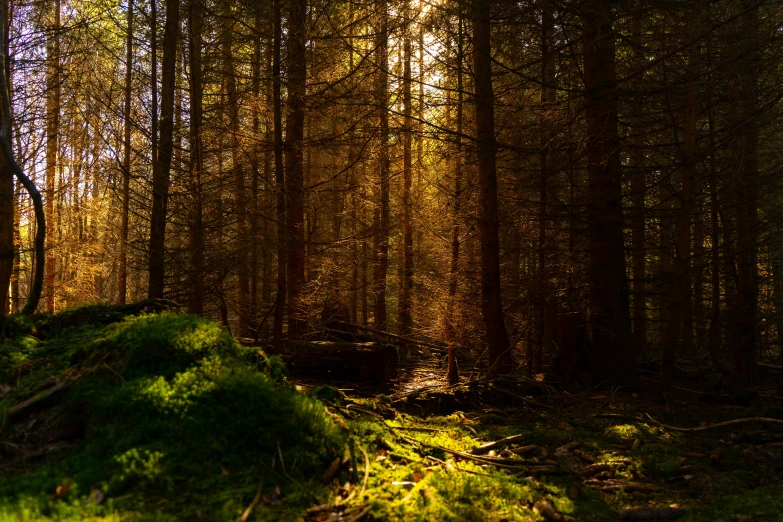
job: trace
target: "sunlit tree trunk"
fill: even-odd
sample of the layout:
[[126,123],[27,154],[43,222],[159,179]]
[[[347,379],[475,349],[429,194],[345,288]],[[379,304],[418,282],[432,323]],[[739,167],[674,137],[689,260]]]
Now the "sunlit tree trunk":
[[475,86],[475,113],[479,200],[478,224],[480,248],[482,310],[491,374],[502,374],[511,370],[511,362],[501,300],[499,249],[499,229],[496,160],[496,148],[494,118],[494,98],[491,71],[491,0],[473,0],[473,29],[474,49],[473,53]]
[[118,268],[118,304],[125,304],[127,297],[128,240],[129,234],[130,167],[131,159],[131,106],[132,84],[133,50],[133,0],[128,0],[127,17],[125,78],[124,95],[124,110],[123,114],[124,124],[122,172],[122,184],[121,223]]
[[373,284],[374,306],[374,327],[385,331],[387,322],[386,301],[389,239],[390,235],[390,201],[389,158],[388,85],[388,9],[387,0],[379,0],[376,5],[380,19],[377,33],[376,50],[378,73],[376,92],[376,102],[379,112],[379,149],[378,168],[380,189],[379,198],[374,228],[374,271]]
[[464,47],[464,19],[461,5],[460,3],[458,22],[457,47],[456,65],[455,70],[457,84],[456,89],[456,141],[453,203],[453,218],[451,248],[451,256],[449,270],[449,282],[445,334],[446,341],[448,345],[448,368],[447,379],[450,384],[456,384],[459,380],[459,373],[456,357],[455,334],[455,311],[457,295],[459,272],[459,262],[461,238],[461,214],[463,155],[462,137],[463,129],[464,92],[463,77]]
[[636,384],[638,380],[635,356],[630,340],[630,328],[629,295],[625,264],[621,184],[620,143],[618,133],[618,107],[615,65],[615,34],[612,28],[613,21],[612,4],[609,0],[591,0],[580,4],[583,27],[583,44],[585,107],[587,130],[588,219],[590,312],[592,345],[590,355],[592,378],[597,382],[609,381],[618,384]]
[[285,150],[287,210],[286,214],[288,247],[287,260],[288,296],[288,337],[296,340],[303,334],[306,323],[301,296],[302,288],[305,282],[304,191],[304,175],[303,154],[306,83],[306,0],[290,0],[287,39],[288,59],[288,89]]
[[52,34],[47,42],[47,86],[46,109],[47,116],[46,131],[46,213],[49,225],[47,232],[45,271],[46,310],[52,313],[55,309],[55,281],[56,271],[54,245],[56,226],[55,213],[56,183],[58,160],[58,149],[60,121],[61,89],[60,36],[60,0],[54,0],[52,7]]
[[412,186],[412,134],[413,130],[411,84],[411,41],[409,28],[411,12],[408,0],[405,6],[404,15],[406,19],[403,27],[404,35],[403,47],[404,59],[403,84],[403,110],[404,116],[403,129],[403,187],[402,202],[403,254],[401,290],[399,306],[399,321],[398,330],[401,336],[409,336],[412,328],[412,293],[414,269],[413,245],[412,210],[411,192]]

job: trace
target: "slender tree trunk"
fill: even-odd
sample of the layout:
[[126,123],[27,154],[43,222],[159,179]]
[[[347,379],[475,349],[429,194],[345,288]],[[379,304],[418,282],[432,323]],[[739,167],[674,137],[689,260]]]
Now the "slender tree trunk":
[[189,178],[192,203],[189,209],[190,214],[189,247],[189,271],[190,289],[188,311],[194,314],[202,314],[204,307],[204,287],[203,283],[204,259],[203,196],[202,190],[203,152],[201,140],[203,120],[202,44],[203,18],[203,9],[202,0],[189,0],[189,32],[190,48],[189,52],[190,84],[190,126],[189,131],[190,151]]
[[246,187],[240,138],[239,105],[234,58],[232,47],[233,43],[234,24],[228,16],[224,24],[224,29],[222,47],[222,57],[228,106],[229,126],[230,130],[234,204],[236,217],[235,261],[237,273],[237,283],[236,294],[237,334],[241,336],[249,336],[248,322],[249,318],[249,276],[247,239],[247,206]]
[[55,190],[57,173],[59,133],[60,129],[61,81],[60,74],[61,70],[60,55],[60,0],[54,0],[52,7],[52,33],[47,43],[47,86],[46,109],[47,113],[46,148],[46,213],[48,217],[49,227],[47,231],[47,238],[45,268],[46,280],[45,284],[46,306],[48,312],[55,312],[55,278],[56,274],[55,261],[55,201],[56,195]]
[[621,183],[620,144],[618,133],[618,107],[615,65],[615,34],[612,28],[613,20],[611,2],[607,0],[588,0],[582,4],[585,113],[587,125],[588,220],[589,260],[590,271],[589,278],[592,345],[590,356],[592,376],[597,382],[610,381],[616,384],[636,384],[638,380],[635,355],[630,342],[630,320],[628,287],[624,249]]
[[554,137],[547,127],[547,112],[551,110],[551,106],[555,100],[554,84],[555,80],[555,71],[550,48],[550,34],[553,30],[554,24],[552,9],[549,2],[544,1],[542,5],[541,59],[541,79],[542,83],[541,96],[542,109],[540,143],[539,204],[538,223],[539,227],[538,248],[538,265],[537,269],[538,279],[538,317],[536,347],[534,358],[535,373],[540,373],[542,369],[542,356],[547,344],[547,331],[554,319],[548,316],[549,308],[549,270],[547,266],[547,232],[548,183],[552,167],[553,155],[551,151],[551,141]]
[[306,0],[291,0],[290,5],[287,47],[288,51],[288,89],[285,154],[286,164],[286,194],[288,199],[287,218],[288,251],[287,260],[287,270],[289,299],[288,312],[288,334],[290,339],[298,339],[304,332],[306,322],[301,294],[305,279],[304,195],[304,179],[303,156],[306,84],[306,21]]
[[400,300],[399,307],[399,320],[398,330],[400,335],[408,337],[411,333],[412,323],[412,293],[414,269],[411,188],[412,190],[412,134],[413,130],[411,84],[411,43],[409,26],[411,14],[409,0],[407,0],[404,13],[406,19],[403,28],[404,36],[403,46],[404,60],[403,85],[403,111],[404,115],[403,146],[403,190],[402,199],[403,213],[402,217],[403,233],[403,263]]
[[149,289],[148,294],[150,298],[162,298],[164,294],[165,278],[165,235],[170,174],[173,153],[174,107],[177,37],[179,25],[179,2],[175,0],[166,0],[166,18],[163,42],[164,51],[161,75],[161,95],[160,140],[157,159],[153,164],[153,177],[152,184],[153,198],[150,231],[149,254]]
[[128,0],[126,44],[126,62],[124,96],[124,110],[123,114],[124,124],[122,174],[122,192],[121,223],[118,268],[118,304],[125,304],[127,299],[128,240],[129,236],[129,210],[131,147],[131,107],[133,52],[133,0]]
[[491,71],[491,11],[492,0],[473,0],[473,19],[476,140],[478,167],[479,207],[478,223],[480,247],[482,312],[489,357],[490,374],[501,374],[511,371],[511,362],[501,300],[499,249],[499,229],[496,160],[496,148],[494,120],[494,98]]
[[[630,153],[630,181],[632,212],[631,224],[632,290],[633,303],[632,310],[632,321],[634,342],[642,358],[647,352],[647,299],[646,276],[646,224],[647,214],[645,200],[647,192],[645,155],[642,136],[643,126],[635,119],[630,129],[632,149]],[[643,104],[641,89],[632,94],[631,109],[633,118],[639,118],[642,112]],[[632,38],[638,43],[641,38],[642,13],[640,9],[632,18]],[[635,67],[645,67],[645,59],[640,52],[634,55],[633,63]]]
[[[389,138],[388,105],[388,11],[387,0],[379,0],[377,4],[380,18],[376,46],[377,51],[378,81],[376,88],[376,103],[379,108],[380,143],[379,148],[379,166],[380,198],[374,238],[374,252],[375,258],[373,283],[374,305],[374,327],[385,331],[387,322],[386,303],[389,240],[390,234],[390,188],[389,171],[390,165],[388,145]],[[407,355],[403,351],[402,356]]]
[[272,88],[275,178],[275,182],[277,190],[276,213],[277,221],[277,252],[278,256],[277,271],[277,291],[273,330],[274,343],[277,350],[283,350],[283,326],[285,315],[287,284],[286,270],[287,266],[286,221],[286,189],[283,159],[282,111],[281,84],[281,41],[282,35],[281,22],[282,18],[280,0],[274,0],[273,5],[274,15],[273,55],[272,72],[273,84]]
[[[249,319],[254,327],[258,314],[259,282],[259,264],[266,268],[265,264],[259,262],[260,254],[259,250],[261,241],[266,252],[268,241],[267,232],[268,228],[265,221],[262,226],[259,220],[261,205],[259,189],[260,179],[260,157],[258,145],[254,144],[251,149],[250,155],[251,169],[251,189],[250,240],[249,285]],[[257,5],[254,16],[254,31],[256,35],[253,46],[253,55],[251,65],[252,71],[252,97],[260,103],[261,97],[261,40],[259,36],[263,29],[261,22],[261,10]],[[253,103],[251,108],[252,134],[256,139],[260,139],[260,117],[257,103]],[[263,288],[266,273],[263,272],[261,285]]]
[[760,56],[758,51],[759,11],[757,3],[745,0],[742,7],[746,10],[741,19],[742,43],[743,51],[740,56],[743,62],[736,65],[743,68],[740,74],[741,95],[746,97],[741,103],[741,116],[742,128],[738,137],[740,144],[737,151],[742,156],[741,167],[736,193],[738,205],[737,213],[738,261],[737,266],[739,286],[738,291],[738,305],[733,360],[733,373],[747,384],[756,384],[758,377],[757,361],[758,353],[758,307],[759,285],[758,262],[758,149],[759,133],[757,121],[759,60]]
[[[14,189],[14,174],[8,159],[2,151],[0,151],[0,321],[8,311],[15,311],[18,295],[18,248],[15,248],[15,236],[18,230],[18,218],[16,210],[16,201]],[[3,14],[5,18],[3,22],[3,45],[1,50],[7,58],[10,52],[8,41],[10,23],[10,13],[8,9],[8,0],[1,0],[3,4]],[[10,66],[5,74],[8,80],[7,90],[10,94]],[[12,286],[9,300],[9,282]],[[8,136],[9,142],[12,137]]]
[[[689,54],[688,77],[683,138],[683,157],[681,189],[679,194],[680,204],[680,211],[676,227],[674,272],[664,348],[659,383],[662,391],[670,392],[676,357],[680,341],[681,321],[690,292],[689,269],[691,234],[690,234],[693,205],[693,187],[696,170],[696,139],[699,97],[698,86],[700,67],[700,52],[698,46],[690,46]],[[703,8],[703,0],[695,0],[693,7],[693,18],[690,22],[692,36],[697,37],[701,32],[701,23]]]
[[448,368],[447,379],[450,385],[459,382],[459,374],[456,356],[455,335],[455,311],[457,295],[459,272],[459,260],[461,237],[461,211],[462,189],[463,154],[462,145],[464,96],[463,73],[464,51],[464,20],[461,3],[460,5],[458,25],[456,67],[457,92],[456,115],[456,143],[453,206],[453,217],[451,251],[451,255],[449,271],[449,283],[446,320],[446,333],[445,337],[448,344]]

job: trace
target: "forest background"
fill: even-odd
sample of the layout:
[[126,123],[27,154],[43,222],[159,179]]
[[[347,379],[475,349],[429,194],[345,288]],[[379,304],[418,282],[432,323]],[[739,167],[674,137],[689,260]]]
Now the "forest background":
[[[781,357],[783,322],[783,249],[780,187],[783,6],[773,0],[614,2],[608,0],[562,1],[276,0],[272,3],[201,0],[149,2],[4,0],[15,159],[42,190],[47,221],[42,312],[98,301],[123,303],[150,297],[182,302],[190,312],[218,320],[239,337],[297,338],[329,319],[365,324],[406,337],[437,339],[477,354],[487,347],[491,368],[509,369],[513,349],[532,374],[553,367],[564,376],[595,382],[636,383],[638,361],[661,361],[661,385],[670,385],[674,366],[709,358],[717,369],[751,385],[757,378],[757,363]],[[35,221],[31,205],[3,158],[0,180],[0,287],[3,312],[20,310],[33,285]]]

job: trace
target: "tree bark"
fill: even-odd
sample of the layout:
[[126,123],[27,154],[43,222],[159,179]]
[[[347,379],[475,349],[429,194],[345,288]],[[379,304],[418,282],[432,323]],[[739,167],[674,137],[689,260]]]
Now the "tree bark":
[[304,332],[306,322],[301,294],[305,279],[304,194],[305,196],[303,158],[306,84],[306,0],[290,0],[287,48],[288,48],[288,90],[285,149],[287,212],[286,216],[288,248],[287,256],[288,300],[288,339],[298,339]]
[[46,213],[48,217],[49,227],[47,234],[45,269],[46,279],[46,307],[48,312],[55,312],[55,291],[56,263],[54,252],[55,222],[55,194],[58,160],[58,148],[60,125],[61,86],[60,39],[60,0],[54,0],[53,5],[52,34],[47,42],[47,86],[46,109],[47,115],[46,138]]
[[280,0],[274,0],[273,5],[274,17],[273,38],[272,85],[275,181],[277,192],[276,210],[277,224],[277,290],[273,329],[274,344],[276,349],[283,349],[283,327],[285,315],[287,284],[286,270],[287,264],[286,223],[286,194],[285,177],[283,161],[282,106],[281,89],[281,43],[282,33],[281,22],[282,18]]
[[[693,187],[696,170],[696,159],[697,151],[696,138],[699,100],[698,83],[700,71],[700,52],[698,46],[692,45],[689,50],[688,80],[687,87],[683,139],[683,162],[681,171],[680,210],[676,227],[674,272],[668,318],[667,332],[664,342],[663,360],[661,366],[659,385],[662,391],[670,392],[676,357],[681,338],[681,320],[685,310],[690,291],[689,265],[691,236],[690,232],[693,207]],[[703,8],[703,0],[696,0],[693,5],[693,18],[690,22],[691,37],[697,37],[701,32],[701,23]]]
[[414,268],[413,245],[412,210],[411,194],[412,182],[412,134],[413,130],[411,84],[411,43],[409,26],[411,13],[409,0],[406,0],[404,15],[406,19],[403,27],[404,35],[403,49],[404,55],[403,90],[403,110],[404,116],[403,129],[403,190],[402,199],[403,213],[402,217],[403,233],[403,262],[401,288],[399,307],[398,333],[403,336],[410,336],[412,327],[412,295]]
[[741,95],[746,97],[741,101],[741,130],[737,138],[739,142],[737,152],[742,158],[736,193],[738,203],[737,216],[738,260],[737,264],[738,280],[738,308],[736,318],[736,337],[733,355],[733,373],[747,384],[755,384],[758,380],[758,324],[758,307],[759,285],[758,262],[758,151],[759,133],[757,121],[759,62],[758,42],[759,14],[758,4],[745,0],[741,6],[746,10],[741,20],[742,43],[743,51],[739,56],[742,61],[736,65],[741,68],[739,82]]
[[585,113],[587,124],[588,222],[590,314],[592,345],[590,355],[590,369],[596,382],[610,381],[615,384],[637,384],[638,378],[635,355],[630,344],[630,321],[628,287],[624,250],[621,181],[621,170],[618,129],[618,99],[615,66],[615,39],[612,8],[610,0],[590,0],[582,4]]
[[237,279],[236,296],[237,331],[238,335],[245,336],[250,335],[249,326],[249,280],[247,222],[247,206],[246,187],[240,138],[239,103],[233,49],[233,37],[235,28],[231,18],[227,14],[222,37],[222,50],[223,72],[228,103],[229,129],[231,140],[231,151],[234,207],[236,223],[234,247]]
[[454,192],[452,201],[453,217],[448,296],[446,314],[445,337],[448,347],[448,368],[447,379],[450,385],[459,382],[459,374],[456,356],[455,333],[455,326],[456,320],[455,313],[459,274],[459,260],[461,240],[461,215],[463,156],[462,144],[464,99],[463,70],[464,52],[464,19],[462,9],[462,4],[459,4],[456,65],[455,69],[457,82],[456,95],[456,131],[455,144],[456,148],[454,160],[455,167],[454,178]]
[[167,0],[163,44],[164,51],[161,74],[160,140],[158,154],[153,166],[152,192],[153,196],[150,231],[149,254],[149,298],[162,298],[164,294],[165,280],[165,234],[171,165],[173,153],[174,113],[174,98],[175,94],[177,37],[179,25],[179,2],[175,0]]
[[189,54],[190,82],[190,121],[189,136],[190,146],[189,179],[191,196],[189,242],[189,271],[190,289],[188,305],[188,312],[194,314],[202,314],[204,307],[204,287],[203,283],[204,261],[203,194],[202,182],[203,166],[203,153],[201,140],[203,120],[203,82],[202,78],[203,14],[202,0],[189,0],[189,19],[188,23],[190,46]]
[[[380,190],[374,234],[374,255],[375,259],[373,279],[374,309],[374,324],[377,329],[385,330],[387,321],[386,302],[389,239],[390,235],[390,188],[389,171],[390,165],[388,146],[389,134],[388,111],[388,9],[387,0],[379,0],[377,4],[380,18],[376,44],[378,75],[376,90],[376,102],[379,112],[379,132],[380,136],[379,151],[379,176]],[[403,350],[400,357],[405,358],[406,354]]]
[[479,203],[478,224],[480,248],[482,313],[488,350],[490,375],[511,372],[511,362],[501,300],[499,249],[499,228],[496,163],[496,147],[494,117],[494,98],[491,73],[491,0],[473,0],[473,16],[475,103],[476,142],[478,171]]
[[122,171],[122,182],[121,223],[118,268],[118,304],[125,304],[127,299],[128,240],[129,236],[129,209],[130,187],[131,139],[131,107],[133,52],[133,0],[128,0],[127,19],[126,46],[125,81],[124,92],[124,109],[123,113],[124,125]]

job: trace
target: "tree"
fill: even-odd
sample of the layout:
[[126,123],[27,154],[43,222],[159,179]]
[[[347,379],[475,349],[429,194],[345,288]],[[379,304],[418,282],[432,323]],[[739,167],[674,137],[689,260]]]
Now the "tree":
[[288,321],[288,337],[297,340],[304,332],[306,321],[300,298],[305,279],[304,195],[305,196],[303,159],[307,62],[306,46],[307,10],[306,0],[290,0],[289,8],[287,48],[288,52],[288,88],[285,149],[285,192],[287,199],[286,211],[287,259]]
[[638,378],[634,353],[629,342],[630,329],[628,281],[626,277],[623,230],[620,151],[618,131],[618,96],[615,66],[615,36],[612,26],[614,19],[611,0],[590,0],[580,6],[583,29],[583,42],[585,113],[587,128],[587,170],[589,187],[588,200],[589,273],[591,344],[590,358],[592,377],[596,382],[610,381],[619,384],[635,384]]
[[503,315],[500,287],[499,229],[497,193],[496,150],[494,118],[494,101],[491,71],[491,0],[473,0],[473,30],[474,48],[473,52],[475,95],[476,142],[478,166],[479,206],[478,223],[480,247],[482,312],[489,358],[490,374],[505,373],[511,370],[511,359],[508,349],[508,340]]
[[156,158],[154,158],[152,187],[153,197],[150,229],[149,252],[149,298],[162,298],[164,294],[165,280],[165,235],[167,215],[167,207],[174,140],[174,99],[175,95],[177,38],[179,30],[179,2],[175,0],[166,0],[166,17],[163,41],[164,54],[162,63],[161,84],[160,140]]

